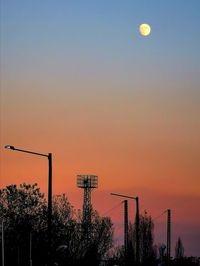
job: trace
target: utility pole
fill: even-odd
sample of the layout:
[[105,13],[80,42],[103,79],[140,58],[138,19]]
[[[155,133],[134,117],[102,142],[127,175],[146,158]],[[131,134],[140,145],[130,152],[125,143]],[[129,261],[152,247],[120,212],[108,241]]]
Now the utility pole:
[[32,232],[30,232],[30,238],[29,249],[30,247],[29,254],[30,266],[32,266]]
[[171,211],[169,208],[167,211],[167,264],[170,265],[171,251]]
[[125,261],[127,260],[128,248],[128,201],[126,200],[124,200],[124,245],[125,257]]
[[136,222],[135,220],[136,224],[136,265],[138,266],[139,264],[139,199],[138,197],[134,198],[136,199]]
[[139,198],[137,197],[133,197],[125,195],[118,194],[114,193],[109,193],[114,196],[118,196],[120,197],[132,199],[136,200],[136,214],[135,218],[136,234],[136,266],[139,266],[140,260],[139,244],[140,240],[139,235],[139,222],[140,224],[139,215]]
[[4,258],[5,260],[4,255],[5,255],[4,252],[4,222],[2,219],[2,266],[6,265],[5,264],[5,261]]

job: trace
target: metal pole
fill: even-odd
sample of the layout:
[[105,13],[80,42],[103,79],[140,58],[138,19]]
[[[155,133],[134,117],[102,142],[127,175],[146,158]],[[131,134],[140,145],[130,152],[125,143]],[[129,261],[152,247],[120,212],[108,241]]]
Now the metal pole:
[[30,266],[32,266],[32,232],[30,232],[30,251],[29,255],[30,261]]
[[26,153],[37,155],[39,156],[48,157],[48,155],[46,154],[35,152],[27,150],[20,149],[13,147],[15,146],[6,145],[4,148],[13,150]]
[[47,216],[48,232],[48,265],[51,265],[51,240],[52,214],[52,154],[50,153],[46,154],[35,152],[32,151],[15,148],[14,146],[10,145],[6,145],[5,148],[21,152],[23,152],[40,156],[47,157],[48,159],[48,212]]
[[140,198],[136,197],[136,265],[138,266],[139,264],[140,258],[139,245],[140,247],[139,238],[139,199]]
[[126,200],[124,200],[124,243],[125,259],[125,263],[127,259],[128,249],[128,201]]
[[17,262],[18,264],[16,265],[20,266],[20,248],[18,243],[17,252]]
[[112,193],[111,194],[111,195],[127,198],[136,200],[136,216],[135,220],[136,234],[136,265],[138,266],[140,263],[140,245],[139,226],[140,222],[139,217],[139,198],[137,197],[133,197],[120,194]]
[[167,262],[168,266],[170,264],[171,250],[171,211],[169,208],[167,211]]
[[4,222],[2,219],[2,266],[6,265],[5,264],[5,262],[4,257],[5,259],[4,254],[5,256],[4,251]]
[[51,264],[51,238],[52,220],[52,155],[50,152],[48,155],[48,160],[49,164],[48,165],[49,169],[48,186],[48,265],[50,266]]

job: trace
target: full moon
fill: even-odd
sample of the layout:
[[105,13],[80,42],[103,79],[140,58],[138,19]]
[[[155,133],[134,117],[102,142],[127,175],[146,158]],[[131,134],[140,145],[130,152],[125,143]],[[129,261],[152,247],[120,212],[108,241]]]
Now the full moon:
[[151,30],[151,28],[149,24],[141,24],[139,27],[140,34],[143,36],[148,36],[150,34]]

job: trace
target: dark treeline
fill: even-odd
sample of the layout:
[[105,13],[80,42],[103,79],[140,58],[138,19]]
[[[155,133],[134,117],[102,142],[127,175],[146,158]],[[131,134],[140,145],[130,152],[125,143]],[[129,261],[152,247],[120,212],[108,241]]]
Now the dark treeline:
[[[99,265],[136,265],[135,251],[136,245],[136,241],[135,224],[129,224],[128,237],[128,247],[125,255],[124,246],[114,247],[113,240],[114,228],[110,217],[101,217],[98,212],[93,210],[91,216],[90,238],[85,238],[84,228],[82,226],[82,212],[74,209],[64,194],[53,197],[52,230],[52,252],[51,257],[53,264],[58,266]],[[4,228],[4,242],[5,266],[43,266],[47,265],[47,249],[48,245],[47,222],[47,203],[45,197],[36,184],[28,185],[24,183],[19,186],[12,185],[0,190],[0,218]],[[158,246],[154,245],[153,236],[153,231],[154,225],[151,217],[145,211],[144,215],[140,215],[139,235],[140,241],[140,266],[167,265],[164,245]],[[170,261],[170,265],[180,265],[184,266],[191,265],[199,265],[190,259],[184,257],[184,247],[180,238],[176,245],[176,259]],[[2,240],[2,233],[1,236],[1,245],[3,245]]]

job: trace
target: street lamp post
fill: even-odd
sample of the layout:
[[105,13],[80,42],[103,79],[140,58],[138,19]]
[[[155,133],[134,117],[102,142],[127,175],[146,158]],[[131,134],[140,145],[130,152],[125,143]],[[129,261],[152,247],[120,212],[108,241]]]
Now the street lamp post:
[[2,230],[1,234],[2,242],[2,266],[6,265],[3,263],[5,263],[4,256],[5,255],[4,252],[5,252],[4,249],[4,221],[2,218],[1,230]]
[[8,149],[17,151],[31,154],[41,156],[48,158],[48,212],[47,216],[48,236],[48,265],[50,266],[51,264],[51,242],[52,216],[52,155],[51,153],[45,154],[31,151],[15,148],[15,147],[10,145],[6,145],[5,148]]
[[139,255],[140,257],[139,252],[139,198],[137,197],[133,197],[119,194],[113,193],[110,194],[114,196],[118,196],[120,197],[132,199],[136,200],[136,216],[135,220],[136,232],[136,265],[138,266],[139,264]]

